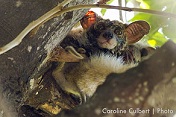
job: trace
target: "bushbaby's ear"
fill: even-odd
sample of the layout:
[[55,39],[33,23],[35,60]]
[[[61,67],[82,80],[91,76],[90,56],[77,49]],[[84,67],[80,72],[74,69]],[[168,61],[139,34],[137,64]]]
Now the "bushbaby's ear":
[[131,44],[136,42],[140,40],[144,35],[148,34],[150,29],[150,25],[145,21],[136,21],[128,25],[126,29],[125,30],[126,39],[128,40],[126,40],[128,44]]
[[98,20],[103,18],[101,18],[101,17],[96,14],[96,13],[92,11],[88,11],[85,15],[80,21],[81,25],[82,25],[83,29],[87,29]]

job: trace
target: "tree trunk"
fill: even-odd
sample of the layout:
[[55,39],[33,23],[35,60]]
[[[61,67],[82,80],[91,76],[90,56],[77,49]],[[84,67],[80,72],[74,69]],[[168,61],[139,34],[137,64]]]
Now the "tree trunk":
[[[21,116],[27,116],[31,117],[38,116],[34,111],[28,112],[28,107],[20,109],[20,104],[24,103],[23,102],[23,98],[26,96],[26,92],[28,88],[28,85],[32,78],[39,76],[48,68],[47,64],[43,64],[47,56],[51,51],[67,34],[76,22],[78,22],[81,18],[88,10],[82,10],[69,12],[62,15],[58,17],[52,19],[39,27],[39,29],[36,34],[29,34],[25,37],[20,45],[1,55],[0,56],[0,112],[0,116],[7,117],[13,117],[18,116],[19,112],[23,111],[24,112]],[[0,47],[6,44],[12,40],[31,22],[35,20],[54,7],[59,3],[60,3],[64,0],[29,0],[31,1],[23,0],[14,1],[10,0],[0,0],[0,21],[1,19],[0,28],[0,33],[1,37],[0,42]],[[93,1],[89,0],[75,0],[68,5],[70,6],[80,4],[93,3]]]

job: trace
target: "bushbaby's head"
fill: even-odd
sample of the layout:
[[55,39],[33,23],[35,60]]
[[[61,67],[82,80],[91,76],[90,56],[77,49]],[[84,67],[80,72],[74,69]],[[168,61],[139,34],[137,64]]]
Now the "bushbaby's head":
[[123,48],[123,46],[130,44],[132,44],[138,41],[145,35],[149,32],[150,28],[149,24],[147,22],[143,21],[137,21],[130,24],[129,25],[125,24],[122,23],[116,20],[112,21],[111,21],[108,19],[104,19],[100,17],[92,11],[89,11],[82,19],[80,22],[81,22],[82,27],[86,30],[87,36],[90,42],[93,46],[97,46],[101,48],[109,49],[110,50],[116,47],[117,46],[121,48]]
[[123,32],[124,34],[125,25],[124,25],[121,23],[117,21],[111,21],[108,19],[104,20],[106,19],[103,19],[99,20],[92,25],[87,31],[88,38],[91,44],[92,42],[95,45],[99,46],[101,48],[112,49],[116,47],[117,46],[123,46],[121,45],[125,44],[125,38]]

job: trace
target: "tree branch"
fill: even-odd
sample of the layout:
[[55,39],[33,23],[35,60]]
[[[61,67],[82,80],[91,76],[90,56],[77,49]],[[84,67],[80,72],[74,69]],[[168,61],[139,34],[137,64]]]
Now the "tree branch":
[[[3,113],[3,117],[13,117],[6,114],[10,114],[14,117],[17,117],[18,112],[19,114],[20,107],[23,102],[22,98],[24,97],[27,91],[29,91],[30,87],[28,88],[29,83],[29,87],[34,78],[39,79],[41,74],[48,68],[47,64],[39,71],[41,65],[47,56],[47,54],[51,50],[64,38],[74,25],[77,22],[82,18],[87,11],[87,9],[81,9],[81,10],[70,12],[51,20],[40,27],[35,35],[31,36],[30,34],[24,37],[22,43],[18,46],[14,48],[10,51],[0,56],[0,63],[1,61],[0,70],[0,113],[0,117]],[[21,6],[14,6],[14,2],[11,2],[11,0],[5,0],[7,1],[0,0],[0,8],[1,6],[0,15],[1,13],[0,34],[1,35],[0,44],[1,46],[6,43],[11,41],[15,37],[31,22],[38,18],[47,12],[63,0],[50,0],[52,1],[44,0],[39,0],[21,1]],[[85,4],[91,3],[94,1],[86,0],[84,1],[76,0],[73,2],[69,3],[69,6],[77,4]],[[29,112],[31,113],[26,113],[19,117],[25,116],[32,117],[33,112]],[[32,75],[36,73],[39,77]],[[24,113],[24,108],[22,110]]]
[[66,12],[79,9],[83,9],[84,7],[84,9],[89,8],[102,8],[111,9],[115,9],[127,11],[132,12],[130,11],[139,12],[148,13],[156,15],[160,15],[164,17],[172,18],[176,18],[176,14],[164,12],[162,11],[158,11],[149,9],[133,8],[118,6],[107,5],[101,4],[90,4],[88,5],[78,5],[66,8],[61,11],[62,12]]
[[73,0],[64,0],[63,2],[59,4],[51,10],[49,11],[45,14],[36,20],[30,23],[17,37],[9,43],[3,47],[0,48],[0,55],[6,52],[11,49],[20,44],[25,36],[33,29],[44,22],[48,21],[52,15],[53,15],[59,11],[66,5]]
[[33,29],[37,26],[55,17],[59,16],[64,13],[71,11],[81,9],[94,8],[98,8],[115,9],[122,10],[132,12],[130,11],[141,12],[148,13],[158,15],[160,15],[164,17],[176,18],[176,15],[171,13],[168,13],[160,11],[152,10],[148,9],[132,8],[119,6],[115,6],[100,4],[95,4],[81,5],[77,5],[65,8],[61,10],[61,9],[63,6],[61,5],[66,5],[67,3],[71,1],[72,0],[64,0],[63,3],[60,4],[51,10],[49,11],[45,14],[35,21],[34,21],[27,26],[15,39],[6,45],[0,48],[0,55],[6,52],[16,46],[20,44],[23,38]]

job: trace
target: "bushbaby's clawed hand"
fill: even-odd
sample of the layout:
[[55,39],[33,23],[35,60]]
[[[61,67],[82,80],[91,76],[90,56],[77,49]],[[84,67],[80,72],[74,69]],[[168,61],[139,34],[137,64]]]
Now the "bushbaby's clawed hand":
[[65,49],[60,46],[55,48],[54,48],[50,55],[50,57],[49,61],[58,62],[79,62],[80,60],[85,58],[85,55],[77,52],[72,46],[67,46]]

